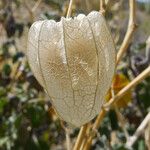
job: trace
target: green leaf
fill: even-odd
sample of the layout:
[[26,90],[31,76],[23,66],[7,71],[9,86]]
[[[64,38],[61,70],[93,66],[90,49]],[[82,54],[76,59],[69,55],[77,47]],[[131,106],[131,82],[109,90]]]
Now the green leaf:
[[3,67],[2,71],[3,75],[8,76],[9,76],[11,72],[11,68],[9,64],[5,64]]
[[113,150],[129,150],[126,148],[125,147],[123,144],[116,144],[113,146]]
[[114,110],[110,110],[109,114],[109,118],[111,123],[112,130],[117,130],[118,128],[118,120],[116,114]]
[[138,139],[134,145],[134,150],[146,150],[146,148],[145,144],[144,139],[140,139],[142,138]]
[[46,112],[44,111],[42,106],[38,105],[34,105],[32,106],[30,105],[27,109],[27,115],[31,122],[33,127],[37,127],[40,126],[40,123],[41,125],[46,116]]
[[3,111],[4,106],[8,103],[8,99],[5,97],[1,97],[0,100],[0,115]]
[[0,87],[0,97],[3,96],[5,96],[7,93],[6,89],[4,87]]
[[146,149],[145,145],[144,140],[140,140],[138,143],[138,150],[146,150]]

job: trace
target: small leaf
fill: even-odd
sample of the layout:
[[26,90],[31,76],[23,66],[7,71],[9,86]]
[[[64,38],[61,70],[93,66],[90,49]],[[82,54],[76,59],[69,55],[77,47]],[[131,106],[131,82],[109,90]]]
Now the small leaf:
[[11,72],[11,68],[9,64],[5,64],[3,67],[2,72],[4,76],[9,76]]

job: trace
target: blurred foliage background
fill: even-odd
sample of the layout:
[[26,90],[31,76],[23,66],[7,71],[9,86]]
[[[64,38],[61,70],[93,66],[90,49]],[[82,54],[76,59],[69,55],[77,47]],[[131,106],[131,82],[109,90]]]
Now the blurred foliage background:
[[[33,22],[37,20],[50,19],[60,20],[61,16],[65,16],[69,2],[68,0],[0,0],[0,150],[62,150],[66,149],[65,132],[60,121],[51,106],[49,99],[42,88],[35,79],[29,67],[25,56],[27,45],[27,36],[29,28]],[[92,150],[126,150],[125,146],[126,136],[133,135],[134,132],[146,115],[150,110],[150,78],[147,78],[132,91],[130,92],[122,98],[121,102],[116,104],[124,119],[124,127],[123,127],[115,108],[110,111],[104,119],[100,128],[98,134],[93,143]],[[150,64],[150,38],[147,40],[150,34],[150,2],[148,1],[145,3],[137,2],[137,22],[139,26],[135,34],[132,42],[125,57],[117,69],[117,74],[114,78],[115,87],[114,89],[116,93],[125,86]],[[111,29],[117,49],[120,45],[126,32],[128,19],[128,1],[124,0],[112,0],[111,4],[107,9],[106,17]],[[75,0],[73,7],[73,16],[82,13],[88,14],[90,11],[99,9],[99,0]],[[133,147],[134,150],[150,150],[150,124],[147,130],[137,140]],[[72,144],[74,143],[79,129],[71,129],[70,137]],[[129,135],[126,135],[123,129],[124,128],[128,131]],[[111,95],[109,91],[106,99],[107,101]]]

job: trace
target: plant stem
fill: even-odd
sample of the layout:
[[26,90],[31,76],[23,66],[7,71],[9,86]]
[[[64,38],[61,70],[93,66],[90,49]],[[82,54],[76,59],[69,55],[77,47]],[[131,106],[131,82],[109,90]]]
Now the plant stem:
[[34,13],[39,6],[42,1],[43,0],[38,0],[35,4],[32,9],[31,9],[26,0],[23,0],[25,6],[28,11],[30,16],[30,19],[33,23],[34,21],[34,16],[35,18]]
[[70,135],[69,129],[67,129],[65,130],[66,134],[66,140],[67,150],[71,150],[71,146]]
[[71,16],[72,8],[73,0],[70,0],[70,1],[67,13],[66,18],[69,18]]
[[99,127],[99,126],[103,119],[106,114],[106,110],[102,108],[101,112],[100,113],[96,119],[96,120],[93,125],[92,130],[93,134],[90,134],[88,138],[87,138],[85,143],[84,150],[89,150],[92,142],[92,140],[96,134],[96,132],[95,132]]
[[87,124],[83,126],[82,126],[79,132],[75,145],[73,150],[77,150],[81,148],[80,147],[82,144],[83,139],[86,133],[87,128]]
[[127,130],[125,124],[126,126],[125,122],[126,123],[124,116],[120,113],[118,108],[116,104],[115,106],[115,110],[118,120],[120,123],[120,125],[125,135],[127,141],[129,138],[129,134]]
[[32,9],[32,12],[36,12],[35,11],[38,7],[42,1],[43,0],[38,0],[35,4]]
[[105,104],[104,103],[104,108],[110,107],[110,106],[116,102],[122,97],[130,90],[138,84],[144,79],[150,75],[150,66],[148,67],[146,68],[148,69],[146,69],[133,80],[125,87],[117,93],[118,94],[113,97],[115,98],[111,98],[109,102]]
[[105,14],[105,9],[106,5],[105,4],[105,0],[100,0],[100,11],[104,16]]
[[132,146],[138,138],[143,132],[143,131],[147,125],[150,121],[150,112],[149,112],[142,122],[137,129],[133,136],[132,136],[127,140],[126,145],[128,148],[131,148]]
[[129,19],[127,31],[123,41],[123,43],[122,43],[117,55],[117,60],[116,65],[118,65],[118,64],[122,58],[124,53],[125,53],[127,49],[130,44],[130,42],[133,36],[133,34],[137,26],[135,22],[136,15],[136,11],[135,0],[129,0],[130,13],[129,14]]

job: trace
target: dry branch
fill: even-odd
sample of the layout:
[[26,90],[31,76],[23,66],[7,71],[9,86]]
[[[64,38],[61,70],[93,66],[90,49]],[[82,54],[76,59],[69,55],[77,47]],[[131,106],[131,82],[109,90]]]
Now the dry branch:
[[66,140],[67,150],[71,150],[71,145],[70,134],[69,129],[67,129],[65,130],[66,134]]
[[73,0],[70,0],[70,1],[67,13],[66,17],[69,18],[71,15],[72,10]]
[[150,112],[149,112],[142,122],[137,129],[134,135],[130,137],[126,143],[126,147],[131,148],[132,146],[138,138],[143,132],[145,128],[150,121]]
[[28,11],[30,16],[30,19],[33,23],[34,19],[34,16],[35,18],[34,13],[39,6],[42,1],[43,0],[38,0],[34,5],[32,9],[30,7],[27,2],[27,0],[23,0],[24,4],[24,5]]
[[123,55],[126,51],[130,43],[134,32],[137,26],[135,22],[136,14],[136,9],[135,0],[129,0],[129,4],[130,10],[129,15],[129,19],[127,31],[122,44],[118,52],[117,56],[117,60],[116,65],[118,65],[118,64],[123,56]]
[[119,111],[118,107],[115,105],[115,110],[118,120],[120,124],[120,126],[121,126],[127,140],[129,139],[129,134],[127,130],[125,124],[126,126],[126,121],[124,117]]
[[105,0],[100,0],[100,11],[104,16],[105,14],[105,9],[106,5],[105,4]]
[[33,23],[34,19],[34,15],[32,11],[32,10],[27,3],[27,1],[25,0],[23,0],[24,4],[24,5],[28,11],[28,12],[30,16],[30,19]]
[[144,79],[148,76],[150,75],[150,66],[148,67],[146,68],[148,69],[146,69],[139,75],[133,80],[125,87],[117,93],[118,94],[113,97],[115,98],[111,98],[111,100],[103,106],[105,107],[103,108],[108,108],[109,107],[113,105],[111,104],[114,104],[116,102],[122,97],[130,90],[138,84]]
[[67,150],[71,150],[71,146],[72,147],[71,145],[70,134],[70,129],[65,126],[63,121],[60,121],[61,127],[64,129],[66,137],[66,146]]
[[35,4],[33,8],[32,7],[32,12],[35,12],[38,7],[42,1],[43,0],[38,0]]
[[78,135],[74,148],[74,150],[76,150],[80,149],[81,144],[82,146],[83,139],[86,133],[87,128],[87,124],[83,126],[82,126]]

